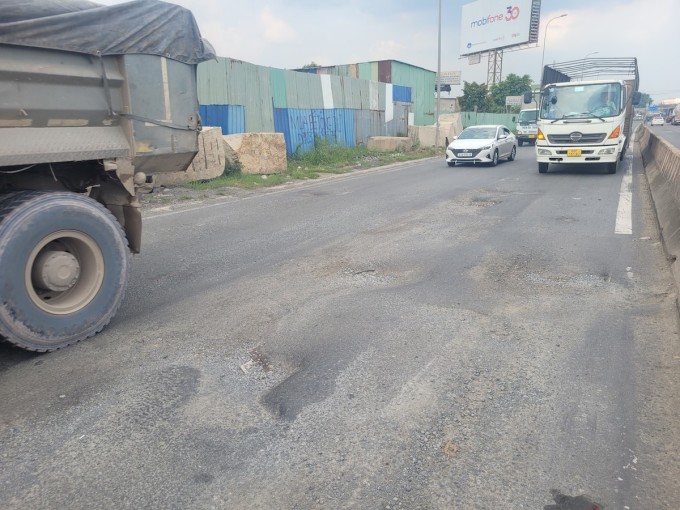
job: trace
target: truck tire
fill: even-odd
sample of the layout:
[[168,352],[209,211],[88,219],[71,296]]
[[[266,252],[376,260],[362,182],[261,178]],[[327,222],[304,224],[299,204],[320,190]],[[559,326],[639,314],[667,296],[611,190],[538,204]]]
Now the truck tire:
[[518,139],[518,146],[521,147],[523,146],[523,141],[522,139]]
[[616,161],[612,163],[606,163],[606,167],[608,175],[609,174],[614,174],[617,172],[618,162],[618,158],[617,161]]
[[66,192],[52,192],[22,191],[5,198],[0,203],[0,337],[17,346],[30,351],[45,352],[56,350],[94,335],[107,325],[121,304],[127,284],[130,262],[130,253],[125,236],[120,225],[109,211],[99,203],[82,195]]
[[549,163],[538,163],[538,169],[539,173],[547,173]]

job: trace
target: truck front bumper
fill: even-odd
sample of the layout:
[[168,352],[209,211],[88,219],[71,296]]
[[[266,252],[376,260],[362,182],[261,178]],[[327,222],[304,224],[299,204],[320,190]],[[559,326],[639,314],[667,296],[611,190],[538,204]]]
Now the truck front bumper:
[[537,134],[535,133],[519,133],[516,135],[519,142],[520,141],[530,143],[535,143],[537,138]]
[[611,163],[616,162],[620,155],[619,145],[571,147],[550,146],[536,145],[536,152],[537,162],[542,163],[581,164],[588,163]]

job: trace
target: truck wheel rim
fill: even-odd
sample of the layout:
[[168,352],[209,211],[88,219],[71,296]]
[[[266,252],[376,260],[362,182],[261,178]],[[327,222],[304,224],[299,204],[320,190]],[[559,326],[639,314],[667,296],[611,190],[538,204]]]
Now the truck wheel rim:
[[102,287],[105,271],[104,258],[100,248],[94,239],[82,232],[71,230],[63,230],[51,234],[43,238],[33,249],[28,258],[25,270],[25,285],[31,301],[42,311],[57,315],[64,315],[77,312],[89,304],[94,298]]

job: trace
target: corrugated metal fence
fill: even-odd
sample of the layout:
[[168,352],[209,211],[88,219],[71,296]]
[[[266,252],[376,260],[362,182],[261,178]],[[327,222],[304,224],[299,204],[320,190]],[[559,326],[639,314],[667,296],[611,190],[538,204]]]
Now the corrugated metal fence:
[[198,65],[198,86],[201,117],[204,125],[219,126],[224,134],[252,132],[279,132],[284,134],[288,154],[313,149],[316,136],[344,146],[366,144],[369,136],[407,136],[409,114],[411,107],[411,88],[402,86],[341,76],[320,75],[263,67],[227,58],[220,58]]
[[515,127],[515,121],[512,119],[517,117],[517,114],[504,114],[488,113],[466,112],[461,112],[460,114],[463,125],[464,128],[470,126],[476,125],[499,124],[504,125],[513,131]]

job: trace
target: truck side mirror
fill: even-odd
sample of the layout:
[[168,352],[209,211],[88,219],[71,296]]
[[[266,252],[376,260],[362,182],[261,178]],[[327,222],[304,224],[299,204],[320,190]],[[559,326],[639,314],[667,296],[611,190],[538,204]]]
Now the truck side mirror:
[[632,104],[636,106],[640,103],[641,97],[641,93],[636,91],[636,92],[633,93],[632,100]]
[[532,102],[533,100],[533,95],[531,91],[528,91],[523,94],[523,102],[526,104],[528,104]]

